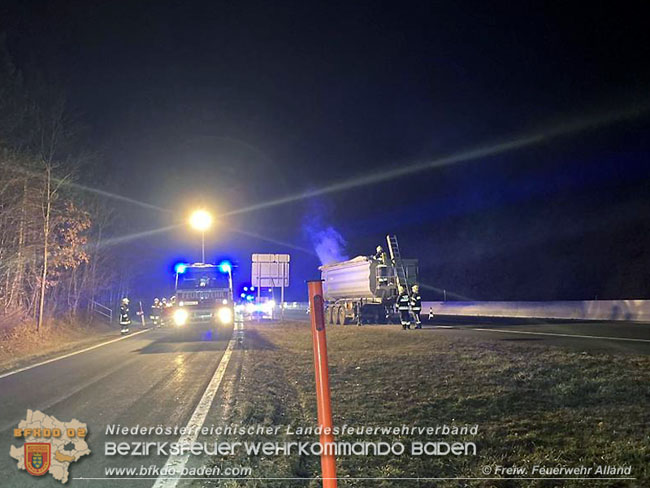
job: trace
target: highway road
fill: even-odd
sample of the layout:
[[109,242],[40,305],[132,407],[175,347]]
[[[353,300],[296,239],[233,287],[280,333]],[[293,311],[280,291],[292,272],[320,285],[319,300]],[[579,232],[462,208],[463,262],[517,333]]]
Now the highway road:
[[[650,323],[640,323],[617,321],[590,321],[501,318],[447,316],[436,316],[430,324],[425,314],[423,314],[424,330],[441,334],[483,341],[528,342],[554,346],[573,350],[646,355],[650,354]],[[289,310],[286,315],[291,320],[307,321],[310,317],[303,311]]]
[[[104,467],[150,464],[161,466],[168,458],[158,456],[106,458],[102,451],[107,435],[102,431],[108,423],[126,426],[156,426],[160,424],[183,427],[187,425],[209,385],[214,385],[215,374],[233,335],[232,328],[215,335],[200,328],[181,335],[175,330],[155,329],[78,354],[0,378],[0,487],[28,487],[63,486],[48,474],[42,478],[33,477],[15,468],[16,461],[9,457],[10,444],[21,446],[23,441],[13,442],[13,430],[25,416],[27,409],[44,411],[62,421],[76,419],[87,424],[89,429],[88,444],[93,453],[71,464],[69,486],[115,486],[116,481],[100,480],[82,480],[77,478],[105,478]],[[209,410],[204,413],[206,422],[218,414],[217,410],[223,405],[217,399]],[[122,481],[120,486],[152,486],[153,480],[135,481]],[[179,437],[162,435],[135,439],[151,441],[159,440],[174,442]],[[121,436],[107,440],[134,440]]]
[[424,330],[441,334],[486,341],[521,342],[529,342],[580,351],[649,355],[650,351],[650,324],[607,321],[553,321],[517,319],[495,319],[446,316],[448,317],[436,317],[433,322],[424,324]]

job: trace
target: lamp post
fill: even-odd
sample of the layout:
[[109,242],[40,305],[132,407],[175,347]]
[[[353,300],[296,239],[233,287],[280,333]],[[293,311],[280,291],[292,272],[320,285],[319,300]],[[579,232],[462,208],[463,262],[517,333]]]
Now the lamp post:
[[193,212],[190,217],[189,223],[192,228],[201,232],[202,250],[202,254],[201,263],[205,264],[205,231],[211,227],[212,223],[212,217],[210,213],[203,209],[200,209]]

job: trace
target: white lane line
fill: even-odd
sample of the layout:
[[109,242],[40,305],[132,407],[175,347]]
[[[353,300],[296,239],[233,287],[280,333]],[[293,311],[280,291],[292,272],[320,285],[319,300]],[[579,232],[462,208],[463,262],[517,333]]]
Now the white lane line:
[[650,343],[650,340],[646,339],[632,338],[627,338],[603,336],[579,335],[555,333],[535,332],[511,330],[495,329],[485,328],[472,328],[472,330],[505,333],[520,334],[539,335],[563,337],[578,338],[597,339],[614,340],[621,341],[644,342]]
[[28,366],[16,370],[0,375],[0,379],[38,367],[47,364],[83,353],[106,345],[130,338],[148,331],[152,329],[146,329],[114,339],[77,351],[58,357],[47,360]]
[[[190,445],[195,442],[206,418],[215,396],[219,388],[224,376],[233,350],[243,328],[243,323],[237,322],[234,328],[232,336],[215,372],[202,397],[194,411],[185,429],[186,434],[179,438],[178,443],[185,446]],[[189,458],[189,453],[182,455],[173,455],[169,457],[162,471],[176,474],[171,476],[176,476],[181,473]],[[156,481],[152,488],[175,488],[180,478],[176,477],[166,477],[161,475]]]

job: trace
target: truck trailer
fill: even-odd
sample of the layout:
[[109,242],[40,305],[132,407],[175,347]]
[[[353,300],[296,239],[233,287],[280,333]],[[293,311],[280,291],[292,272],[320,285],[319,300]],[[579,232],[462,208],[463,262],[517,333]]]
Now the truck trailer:
[[400,284],[409,290],[418,280],[418,261],[414,259],[404,259],[400,256],[396,238],[390,234],[387,238],[390,255],[390,260],[384,260],[371,256],[359,256],[343,262],[327,264],[320,267],[325,303],[325,321],[331,324],[343,325],[349,323],[381,323],[392,322],[397,318],[396,303]]

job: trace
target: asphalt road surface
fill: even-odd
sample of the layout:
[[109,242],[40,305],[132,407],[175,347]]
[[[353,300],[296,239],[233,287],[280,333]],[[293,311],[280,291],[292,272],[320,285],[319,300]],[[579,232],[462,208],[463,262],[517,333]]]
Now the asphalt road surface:
[[581,351],[650,355],[650,324],[638,323],[591,321],[556,321],[509,319],[481,319],[465,317],[448,317],[436,317],[432,323],[424,323],[424,330],[441,334],[477,339],[510,342],[528,342]]
[[[491,318],[481,317],[437,316],[430,323],[424,313],[423,320],[423,329],[441,334],[474,339],[483,341],[487,340],[511,342],[529,342],[581,351],[650,355],[650,323],[636,323],[617,321],[591,321]],[[299,311],[291,310],[286,313],[287,318],[293,320],[308,321],[309,317],[304,310]]]
[[[79,354],[0,378],[0,487],[30,487],[63,486],[48,474],[41,478],[32,476],[16,468],[16,461],[9,456],[10,445],[22,446],[22,439],[13,440],[13,430],[25,416],[27,409],[40,410],[65,422],[75,419],[88,425],[89,433],[87,440],[92,453],[71,464],[69,469],[70,479],[66,486],[84,487],[111,486],[152,486],[153,481],[111,481],[74,479],[81,477],[100,478],[105,476],[104,467],[108,465],[118,466],[163,465],[168,458],[157,456],[107,458],[102,451],[107,435],[102,431],[108,423],[126,426],[186,425],[215,373],[232,335],[232,328],[214,334],[207,330],[200,328],[182,334],[170,329],[155,329]],[[178,441],[178,436],[155,436],[144,440]],[[132,440],[127,437],[110,437],[113,441]]]

